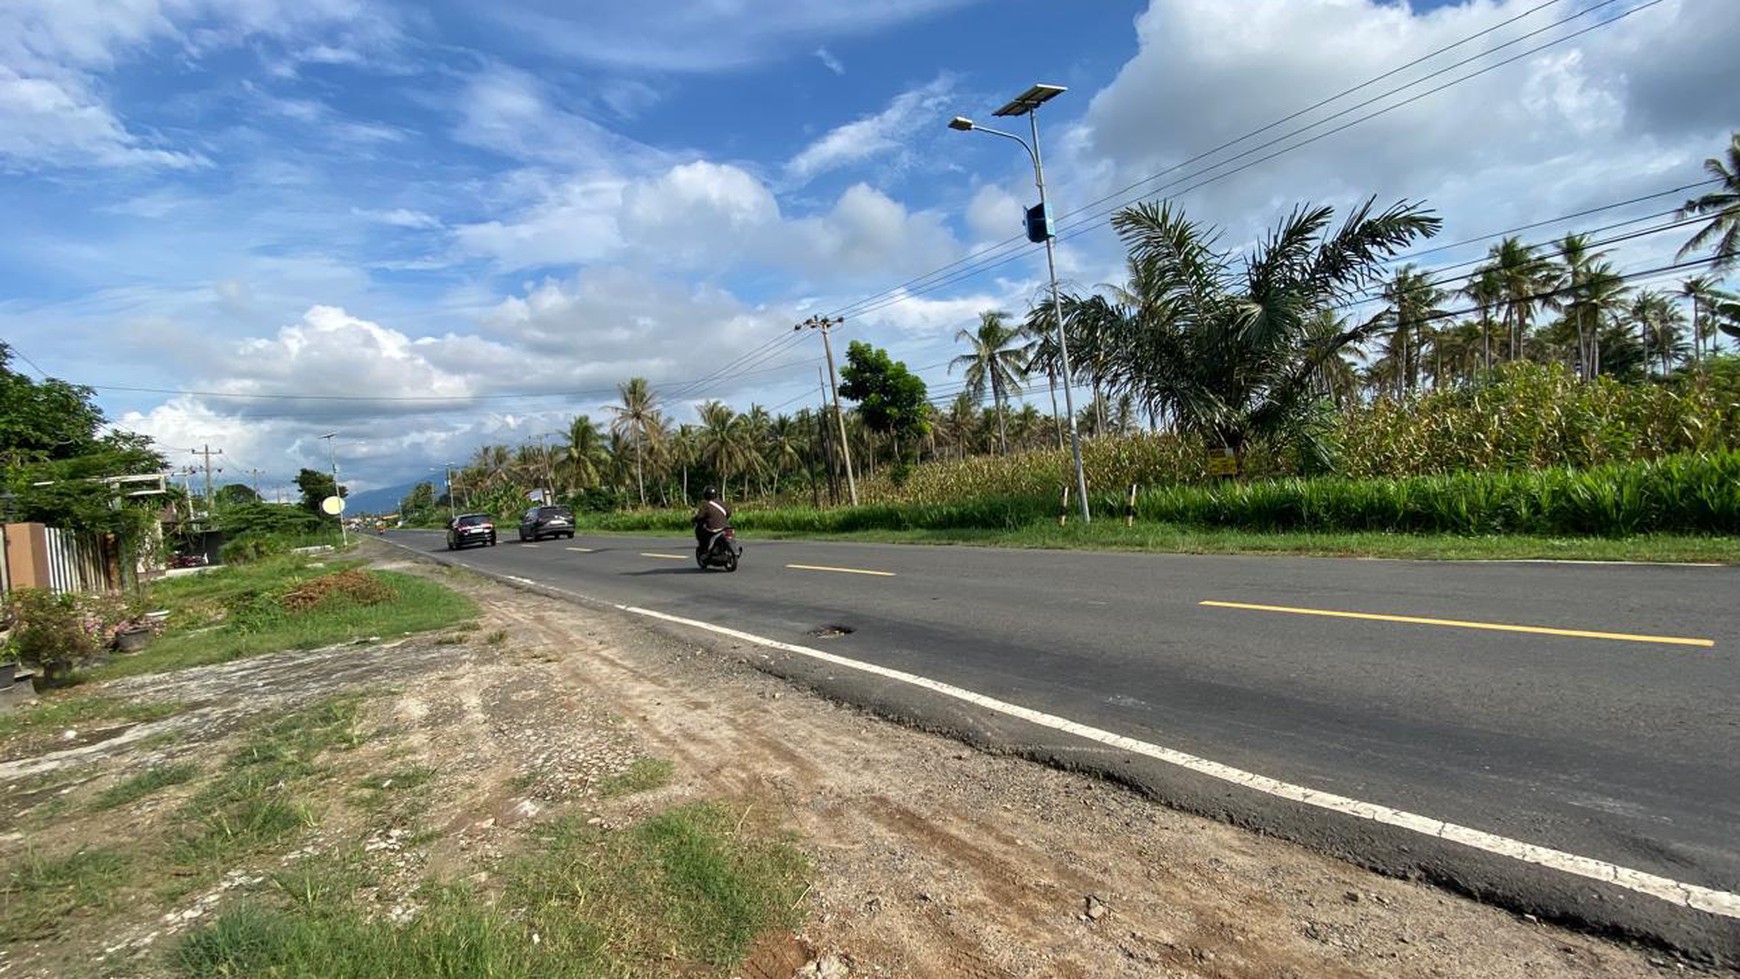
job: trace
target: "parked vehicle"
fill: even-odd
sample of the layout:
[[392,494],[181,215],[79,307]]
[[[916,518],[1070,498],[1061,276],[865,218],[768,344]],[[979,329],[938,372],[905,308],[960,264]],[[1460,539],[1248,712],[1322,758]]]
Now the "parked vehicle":
[[575,520],[571,509],[566,506],[545,505],[530,508],[522,516],[519,526],[519,540],[524,541],[538,541],[548,537],[573,539],[575,532]]
[[736,539],[734,529],[728,526],[723,530],[713,533],[706,544],[698,545],[696,549],[696,563],[702,569],[719,568],[727,572],[735,572],[743,549]]
[[493,515],[485,513],[458,514],[450,523],[446,535],[446,547],[450,550],[459,549],[473,544],[495,546],[497,542],[497,535]]

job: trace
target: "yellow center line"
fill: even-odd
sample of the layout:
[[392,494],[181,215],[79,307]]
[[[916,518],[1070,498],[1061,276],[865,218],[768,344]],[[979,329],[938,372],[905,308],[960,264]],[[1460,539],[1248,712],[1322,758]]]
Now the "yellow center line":
[[677,554],[655,553],[646,552],[642,552],[640,556],[652,558],[679,560],[689,560],[688,556]]
[[799,564],[789,564],[785,566],[790,569],[831,572],[875,576],[891,577],[896,576],[893,572],[859,569]]
[[1568,637],[1709,647],[1716,645],[1712,639],[1654,636],[1457,620],[1254,604],[1216,601],[1200,601],[1199,606],[1366,620],[1547,635]]

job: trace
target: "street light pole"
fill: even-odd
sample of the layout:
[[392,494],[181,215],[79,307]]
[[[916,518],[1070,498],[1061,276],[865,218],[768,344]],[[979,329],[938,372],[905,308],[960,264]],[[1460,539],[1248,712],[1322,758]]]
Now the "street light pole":
[[[342,500],[339,481],[339,472],[336,462],[335,444],[333,440],[338,432],[330,432],[320,437],[328,442],[331,471],[334,484],[334,496]],[[348,546],[348,535],[342,508],[336,515],[341,531],[341,547]]]
[[1051,227],[1043,171],[1036,111],[1040,105],[1066,90],[1063,86],[1036,85],[994,113],[998,116],[1028,115],[1030,122],[1031,144],[1015,134],[976,125],[971,119],[956,116],[948,126],[959,131],[978,131],[1014,140],[1027,150],[1034,168],[1036,184],[1040,199],[1040,213],[1045,216],[1044,241],[1046,252],[1049,285],[1064,385],[1065,408],[1071,444],[1076,490],[1083,524],[1092,521],[1081,450],[1081,444],[1073,402],[1073,379],[1055,269],[1055,236]]
[[836,373],[829,338],[829,329],[843,322],[843,318],[833,318],[813,316],[796,326],[793,330],[800,330],[806,327],[819,330],[823,338],[833,402],[839,429],[841,449],[848,482],[850,503],[855,507],[859,503],[842,410],[840,406]]

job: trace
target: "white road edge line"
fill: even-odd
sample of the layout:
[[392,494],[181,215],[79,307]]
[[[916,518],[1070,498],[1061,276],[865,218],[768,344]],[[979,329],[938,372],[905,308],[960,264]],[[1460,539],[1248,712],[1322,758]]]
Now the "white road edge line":
[[996,699],[929,678],[709,623],[633,606],[614,604],[621,611],[703,630],[758,645],[804,655],[820,661],[906,683],[1012,717],[1157,760],[1279,798],[1440,838],[1493,854],[1607,883],[1687,908],[1740,920],[1740,894],[1702,887],[1428,817],[1282,781]]

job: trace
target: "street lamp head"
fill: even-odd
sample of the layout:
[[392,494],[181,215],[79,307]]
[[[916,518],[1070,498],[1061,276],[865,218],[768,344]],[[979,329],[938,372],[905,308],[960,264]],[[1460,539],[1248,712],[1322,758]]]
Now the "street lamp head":
[[318,436],[322,439],[330,439],[336,436],[338,433],[335,431]]
[[948,124],[949,128],[958,131],[970,131],[975,128],[974,123],[971,119],[961,116],[955,116]]

